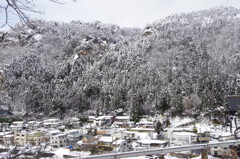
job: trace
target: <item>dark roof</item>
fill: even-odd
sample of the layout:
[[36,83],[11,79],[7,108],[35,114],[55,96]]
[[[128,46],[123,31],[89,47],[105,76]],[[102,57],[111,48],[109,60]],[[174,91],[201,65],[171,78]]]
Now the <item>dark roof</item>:
[[90,139],[94,136],[90,135],[86,135],[82,136],[87,138],[87,140],[92,140]]
[[238,95],[233,95],[231,96],[226,96],[226,100],[229,106],[230,111],[237,111],[240,107],[240,96]]
[[10,111],[2,109],[0,109],[0,116],[4,116],[4,117],[8,116],[12,116],[14,114],[10,112]]

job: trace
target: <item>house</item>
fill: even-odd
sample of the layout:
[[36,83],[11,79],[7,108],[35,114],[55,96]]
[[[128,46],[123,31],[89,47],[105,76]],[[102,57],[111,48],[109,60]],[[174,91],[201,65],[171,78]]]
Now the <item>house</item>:
[[43,133],[38,131],[29,131],[31,132],[23,131],[15,131],[14,134],[14,142],[16,145],[20,145],[22,146],[28,143],[32,144],[33,145],[40,145],[41,143],[45,143],[46,141],[46,139]]
[[197,135],[193,133],[189,132],[172,132],[170,137],[168,133],[168,139],[169,137],[171,146],[180,146],[188,144],[189,144],[197,141],[196,140]]
[[145,139],[143,140],[139,140],[136,142],[140,144],[140,146],[144,146],[150,148],[161,148],[159,147],[163,148],[167,146],[168,142],[169,141],[154,140]]
[[80,126],[80,120],[77,118],[72,118],[69,120],[69,124],[75,128],[79,128]]
[[148,128],[138,127],[134,127],[128,130],[131,130],[129,131],[140,132],[150,132],[148,133],[152,132],[155,132],[155,129],[153,128]]
[[99,137],[98,144],[98,148],[106,151],[112,151],[114,147],[113,147],[112,143],[114,143],[112,142],[117,140],[114,140],[112,136],[110,135],[112,134],[104,134],[100,139]]
[[9,123],[3,122],[2,125],[2,130],[4,131],[5,130],[9,130]]
[[136,127],[141,128],[154,128],[154,126],[153,122],[147,121],[141,121],[137,123],[136,122]]
[[39,128],[43,127],[43,122],[39,121],[28,121],[27,123],[29,131],[30,130],[35,130]]
[[15,121],[10,125],[10,129],[13,130],[20,130],[24,128],[24,126],[25,122],[23,121]]
[[129,122],[130,121],[130,117],[128,116],[116,116],[114,120],[114,122],[123,122],[121,123],[125,122]]
[[91,135],[83,135],[83,137],[76,143],[75,147],[79,147],[77,148],[83,151],[88,151],[95,150],[97,147],[97,142],[95,137]]
[[228,155],[228,158],[230,153],[231,155],[231,148],[230,150],[229,146],[222,146],[224,147],[220,146],[215,146],[217,147],[212,147],[210,150],[210,154],[214,156],[220,156],[224,158],[226,158]]
[[211,140],[210,133],[211,132],[206,131],[203,133],[198,133],[197,136],[197,142],[200,143],[209,142]]
[[28,132],[27,137],[27,143],[31,143],[33,145],[41,145],[39,144],[44,143],[48,140],[47,139],[42,132],[36,131],[30,131],[32,132]]
[[111,135],[114,140],[117,139],[125,139],[126,134],[123,132],[115,131],[117,132],[112,132]]
[[13,131],[3,131],[5,132],[0,132],[0,144],[5,144],[5,143],[4,139],[6,135],[13,135]]
[[93,123],[95,120],[95,116],[89,116],[88,118],[88,122],[91,123]]
[[44,128],[56,128],[60,126],[61,124],[60,120],[58,119],[46,119],[48,120],[44,120],[43,123]]
[[25,131],[15,131],[14,134],[14,144],[23,146],[24,145],[27,143],[27,133],[29,132]]
[[131,148],[131,144],[129,144],[126,140],[120,139],[113,141],[112,145],[115,151],[118,152],[126,152],[130,150]]
[[76,143],[78,144],[76,145],[79,145],[79,148],[82,150],[88,151],[96,148],[97,144],[95,137],[91,135],[83,135],[82,139]]
[[95,140],[94,136],[90,135],[83,135],[82,139],[81,139],[83,144],[92,144]]
[[120,139],[113,141],[112,144],[114,147],[119,147],[121,145],[126,145],[127,143],[127,141],[123,139]]
[[116,122],[116,121],[110,126],[113,128],[133,128],[134,126],[134,122],[129,121],[127,122]]
[[96,135],[102,135],[108,133],[110,133],[110,130],[103,130],[99,129],[101,130],[98,129],[96,132]]
[[34,130],[40,128],[44,127],[43,126],[43,122],[41,121],[36,121],[33,126],[33,128]]
[[4,136],[3,137],[3,141],[4,145],[13,145],[14,141],[14,134],[8,134]]
[[52,130],[50,130],[45,133],[46,138],[50,139],[52,136],[56,135],[61,133],[61,131],[56,129]]
[[30,130],[34,130],[34,126],[36,122],[37,121],[28,121],[27,123],[29,131]]
[[50,141],[50,146],[53,148],[57,148],[66,147],[67,143],[67,135],[65,134],[59,134],[51,136]]
[[65,132],[64,132],[67,136],[67,145],[75,145],[80,139],[81,135],[79,131],[77,130],[70,130]]
[[132,122],[130,121],[130,117],[128,116],[117,116],[114,118],[114,122],[111,126],[111,127],[116,128],[132,128],[134,126],[134,122]]
[[222,141],[234,140],[235,139],[234,135],[233,135],[229,132],[224,132],[219,136],[219,140]]
[[100,127],[104,126],[105,125],[109,125],[110,126],[112,122],[112,118],[114,117],[111,116],[100,116],[96,118],[95,118],[94,122],[93,122],[95,126]]

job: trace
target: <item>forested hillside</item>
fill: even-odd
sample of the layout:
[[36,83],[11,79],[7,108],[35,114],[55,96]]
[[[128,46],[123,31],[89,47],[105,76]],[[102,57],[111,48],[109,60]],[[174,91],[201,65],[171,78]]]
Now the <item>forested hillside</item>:
[[121,108],[130,114],[133,120],[137,120],[140,115],[167,111],[173,115],[189,114],[193,112],[206,112],[224,104],[224,95],[240,94],[240,10],[233,8],[224,8],[220,7],[191,13],[173,15],[149,24],[144,29],[132,28],[122,28],[118,26],[99,22],[91,23],[85,23],[78,21],[67,23],[32,21],[34,28],[30,29],[20,23],[8,32],[0,32],[0,75],[1,89],[0,104],[3,108],[12,110],[15,114],[20,113],[28,117],[59,116],[63,117],[77,112],[81,113],[88,110],[93,110],[105,113]]

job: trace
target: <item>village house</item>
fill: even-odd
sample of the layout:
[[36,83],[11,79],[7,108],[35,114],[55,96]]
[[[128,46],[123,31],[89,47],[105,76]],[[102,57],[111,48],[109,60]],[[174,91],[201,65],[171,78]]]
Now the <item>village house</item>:
[[44,120],[43,123],[44,128],[56,128],[60,126],[61,124],[60,120],[58,119],[46,119],[48,120]]
[[168,142],[169,141],[154,140],[145,139],[143,140],[138,140],[137,143],[141,145],[139,146],[144,146],[150,149],[151,148],[161,148],[159,147],[163,148],[167,146]]
[[79,119],[77,118],[72,118],[69,120],[69,124],[74,128],[79,128],[81,123]]
[[121,123],[125,122],[129,122],[130,121],[130,117],[128,116],[116,116],[114,120],[114,122],[123,122]]
[[30,131],[32,132],[28,132],[27,137],[27,143],[31,143],[33,145],[40,145],[41,143],[45,143],[47,140],[43,133],[38,131]]
[[114,123],[110,126],[113,128],[130,128],[134,127],[134,122],[132,122],[130,121],[130,117],[128,116],[116,116],[114,119]]
[[188,144],[195,142],[196,142],[196,139],[197,135],[193,133],[189,132],[172,132],[170,136],[168,133],[168,137],[170,140],[170,145],[173,146],[180,146]]
[[57,148],[66,147],[67,143],[67,135],[65,134],[56,134],[58,135],[51,136],[50,141],[50,146],[53,148]]
[[150,128],[138,127],[132,127],[134,128],[130,128],[129,131],[140,132],[147,132],[151,133],[155,132],[155,129],[154,128]]
[[202,143],[209,142],[211,140],[210,133],[209,131],[205,131],[204,133],[199,133],[198,132],[197,137],[196,140],[197,138],[197,143]]
[[108,133],[110,133],[110,130],[107,130],[103,129],[105,130],[99,129],[97,129],[96,134],[97,135],[102,135]]
[[230,153],[231,155],[231,148],[230,150],[229,146],[224,146],[226,147],[220,146],[215,146],[217,147],[212,147],[210,150],[210,154],[214,156],[220,156],[224,158],[224,157],[229,156]]
[[124,132],[114,131],[116,132],[112,132],[111,135],[114,140],[117,139],[124,139],[126,135]]
[[43,126],[43,122],[39,121],[29,121],[28,120],[27,125],[28,130],[35,130],[42,127]]
[[81,139],[82,140],[80,140],[76,143],[76,147],[77,147],[82,150],[86,151],[90,151],[97,148],[97,140],[94,136],[90,135],[83,135]]
[[88,151],[89,150],[95,149],[97,146],[97,142],[94,136],[90,135],[83,135],[82,139],[79,141],[78,141],[76,145],[78,145],[79,149]]
[[57,129],[53,129],[53,130],[46,131],[45,134],[45,136],[49,141],[52,136],[62,133],[61,132],[61,131]]
[[134,122],[128,121],[130,122],[115,122],[110,126],[113,128],[133,128],[134,126]]
[[94,123],[94,126],[101,127],[105,125],[106,127],[107,125],[110,126],[111,125],[113,118],[112,116],[100,116],[96,118],[95,119],[93,123]]
[[46,142],[46,138],[45,138],[43,133],[38,131],[29,131],[31,132],[23,131],[15,131],[14,134],[14,144],[23,146],[24,145],[28,143],[32,144],[33,145],[41,145],[39,144],[44,143]]
[[137,123],[136,122],[136,127],[141,128],[154,128],[154,126],[153,122],[147,121],[141,121]]
[[13,145],[14,141],[14,134],[8,134],[3,136],[3,141],[4,145],[9,145],[7,146]]
[[25,122],[23,121],[15,121],[10,125],[10,129],[13,130],[20,130],[24,128],[24,126]]
[[112,139],[114,138],[110,135],[112,134],[104,134],[103,136],[99,138],[98,143],[98,148],[102,150],[108,151],[112,151],[114,147],[113,147],[112,143],[114,143],[112,142],[118,140],[116,139]]
[[27,142],[27,131],[15,131],[14,134],[14,144],[19,145],[25,145]]
[[93,123],[95,120],[95,116],[88,116],[88,121],[89,123]]
[[81,139],[83,144],[87,144],[85,145],[89,144],[92,144],[95,140],[94,136],[90,135],[83,135],[82,139]]
[[3,121],[1,128],[2,126],[2,131],[9,130],[9,125],[11,124],[4,122]]
[[[0,144],[5,144],[6,143],[6,138],[5,137],[6,137],[6,135],[13,135],[13,131],[4,131],[4,132],[0,132]],[[4,140],[5,139],[5,140]]]
[[75,145],[80,139],[81,135],[79,131],[77,130],[70,130],[63,133],[67,135],[67,145]]
[[117,152],[124,152],[129,151],[130,147],[131,149],[131,145],[129,145],[127,141],[122,139],[117,139],[119,140],[113,141],[112,146],[113,146],[113,150]]
[[34,130],[34,126],[36,122],[37,121],[28,121],[27,123],[29,131],[30,130]]
[[222,133],[219,137],[219,140],[222,141],[234,140],[235,139],[234,135],[229,132],[224,132],[226,133]]

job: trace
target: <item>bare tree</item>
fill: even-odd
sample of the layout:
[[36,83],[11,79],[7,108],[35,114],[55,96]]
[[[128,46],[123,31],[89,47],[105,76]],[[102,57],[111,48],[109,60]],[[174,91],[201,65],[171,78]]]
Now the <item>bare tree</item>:
[[[17,17],[28,26],[31,27],[31,23],[27,14],[28,13],[34,12],[35,13],[42,13],[42,12],[35,9],[35,7],[34,0],[1,0],[0,5],[0,16],[3,17],[1,21],[0,22],[1,27],[7,26],[11,27],[10,22],[11,24],[10,19],[15,16]],[[64,4],[60,1],[62,0],[48,0],[55,3]]]
[[186,112],[189,114],[191,114],[193,110],[194,110],[198,107],[199,107],[202,101],[201,100],[198,96],[199,95],[193,94],[189,95],[191,96],[186,96],[184,97],[182,102]]
[[46,146],[46,145],[33,146],[30,144],[26,144],[26,145],[20,148],[21,147],[14,146],[8,149],[10,150],[2,156],[1,157],[9,159],[15,159],[21,156],[28,155],[26,156],[31,156],[35,158],[39,158],[41,157],[41,153],[45,150]]

